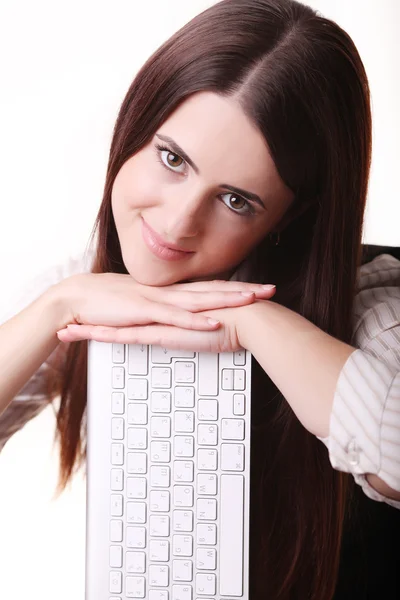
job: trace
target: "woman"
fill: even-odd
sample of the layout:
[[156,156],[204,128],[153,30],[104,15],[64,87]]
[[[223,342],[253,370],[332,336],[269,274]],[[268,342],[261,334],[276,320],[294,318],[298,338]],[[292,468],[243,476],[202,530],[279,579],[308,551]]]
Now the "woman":
[[[346,531],[346,515],[358,519],[362,513],[348,511],[353,479],[371,497],[400,508],[399,450],[395,438],[389,446],[380,428],[381,419],[390,430],[399,398],[400,262],[385,254],[361,268],[361,238],[371,159],[371,117],[368,81],[360,56],[348,35],[336,24],[306,6],[290,0],[223,0],[194,18],[160,47],[137,74],[122,104],[113,135],[103,199],[93,232],[97,237],[89,273],[61,272],[34,301],[2,326],[0,341],[7,373],[1,375],[0,411],[19,393],[27,402],[11,402],[0,426],[5,440],[20,425],[29,402],[32,416],[48,398],[61,394],[56,428],[61,444],[60,491],[85,458],[85,424],[87,339],[170,345],[198,350],[225,351],[246,347],[254,354],[253,375],[251,599],[267,598],[328,600],[343,592],[362,599],[346,580],[347,556],[337,585],[341,554],[355,543]],[[276,291],[266,290],[246,282],[276,284]],[[235,291],[256,291],[249,297],[239,296]],[[367,526],[360,520],[355,532]],[[217,319],[217,323],[206,323],[206,317]],[[391,409],[385,412],[386,395]]]

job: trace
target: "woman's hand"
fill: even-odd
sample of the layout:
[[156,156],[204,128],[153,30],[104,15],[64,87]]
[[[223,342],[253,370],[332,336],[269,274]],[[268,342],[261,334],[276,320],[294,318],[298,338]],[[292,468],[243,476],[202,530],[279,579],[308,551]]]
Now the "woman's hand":
[[[233,351],[239,348],[235,323],[239,307],[251,304],[257,299],[269,299],[275,294],[275,288],[265,289],[262,285],[244,282],[224,281],[217,280],[186,283],[160,287],[139,284],[131,276],[111,273],[97,274],[78,274],[66,280],[71,300],[71,324],[57,333],[60,341],[67,342],[89,339],[106,342],[151,344],[174,348],[216,352]],[[209,318],[216,319],[218,322],[210,322]],[[243,292],[251,294],[244,297]]]

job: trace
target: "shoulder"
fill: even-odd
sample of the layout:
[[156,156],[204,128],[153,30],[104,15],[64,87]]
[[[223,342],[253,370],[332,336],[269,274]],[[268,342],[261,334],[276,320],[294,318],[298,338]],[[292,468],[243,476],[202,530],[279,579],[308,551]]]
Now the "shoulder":
[[[374,344],[377,340],[381,342],[380,352],[387,350],[395,345],[400,353],[400,260],[388,254],[383,254],[378,256],[369,263],[363,265],[359,268],[357,292],[354,303],[353,322],[353,341],[358,348],[364,349]],[[383,341],[384,336],[387,340]]]
[[51,264],[49,266],[35,274],[32,278],[18,286],[19,287],[11,292],[11,301],[7,301],[7,306],[0,312],[0,324],[8,320],[31,303],[53,285],[72,275],[83,272],[90,272],[94,256],[94,252],[91,248],[87,250],[73,254],[68,255],[63,261]]

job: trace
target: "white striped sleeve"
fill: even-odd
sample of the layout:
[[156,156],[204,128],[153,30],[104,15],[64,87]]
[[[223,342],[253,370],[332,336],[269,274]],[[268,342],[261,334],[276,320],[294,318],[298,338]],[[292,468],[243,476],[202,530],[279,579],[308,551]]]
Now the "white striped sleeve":
[[380,294],[374,296],[380,300],[365,310],[359,325],[354,345],[359,347],[348,358],[339,376],[335,392],[330,422],[329,437],[320,439],[328,448],[330,461],[333,467],[339,470],[351,473],[366,495],[375,500],[385,502],[400,509],[400,501],[388,498],[377,491],[366,480],[366,474],[375,474],[395,491],[400,491],[400,298],[389,294],[384,300]]

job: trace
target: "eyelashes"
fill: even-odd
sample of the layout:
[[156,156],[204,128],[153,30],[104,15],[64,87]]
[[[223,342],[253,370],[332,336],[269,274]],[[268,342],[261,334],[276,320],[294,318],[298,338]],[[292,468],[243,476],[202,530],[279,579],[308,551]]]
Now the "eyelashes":
[[[245,210],[243,211],[238,210],[228,204],[223,200],[222,200],[229,210],[234,213],[238,215],[247,217],[254,216],[256,212],[251,202],[241,196],[232,192],[228,192],[220,195],[221,199],[225,196],[233,196],[245,202]],[[166,145],[156,144],[155,146],[157,150],[156,155],[158,162],[170,173],[174,173],[181,174],[180,171],[175,170],[173,166],[169,166],[165,164],[161,157],[162,152],[167,152],[182,160],[181,165],[187,165],[184,159]]]

